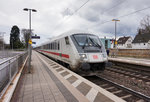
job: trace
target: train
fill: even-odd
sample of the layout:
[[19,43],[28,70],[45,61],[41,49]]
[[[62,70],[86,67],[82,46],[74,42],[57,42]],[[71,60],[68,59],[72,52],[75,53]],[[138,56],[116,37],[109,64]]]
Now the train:
[[73,30],[64,33],[56,37],[52,38],[47,42],[37,47],[37,51],[53,59],[59,63],[72,70],[73,71],[77,72],[80,70],[99,70],[103,71],[105,68],[106,63],[108,60],[107,54],[104,46],[98,36],[92,33],[87,32],[78,30]]

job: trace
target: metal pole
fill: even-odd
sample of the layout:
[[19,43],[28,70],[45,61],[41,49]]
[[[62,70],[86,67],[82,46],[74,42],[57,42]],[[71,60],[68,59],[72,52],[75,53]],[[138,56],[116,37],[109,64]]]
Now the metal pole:
[[[34,9],[25,8],[22,10],[27,11],[29,11],[29,34],[30,32],[29,36],[29,40],[31,40],[31,32],[32,34],[31,29],[31,12],[38,12]],[[30,74],[31,66],[31,55],[32,51],[31,53],[32,49],[31,43],[28,42],[28,51],[29,57],[28,66],[28,70]]]
[[117,21],[115,21],[115,49],[116,47],[116,35],[117,25]]
[[[31,71],[30,72],[31,69],[31,44],[29,44],[29,61],[28,68],[29,74]],[[29,36],[29,40],[31,40],[31,9],[29,9],[29,31],[30,35]]]

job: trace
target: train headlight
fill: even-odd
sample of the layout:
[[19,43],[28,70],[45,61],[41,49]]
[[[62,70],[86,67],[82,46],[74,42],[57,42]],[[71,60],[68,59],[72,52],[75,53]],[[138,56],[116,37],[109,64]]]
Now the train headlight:
[[86,59],[87,58],[86,54],[79,54],[81,59]]

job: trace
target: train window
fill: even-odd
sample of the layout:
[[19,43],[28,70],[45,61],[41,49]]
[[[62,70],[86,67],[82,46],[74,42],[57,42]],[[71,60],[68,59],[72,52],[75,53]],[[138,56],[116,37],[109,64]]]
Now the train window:
[[101,44],[98,37],[94,35],[86,34],[77,34],[73,35],[75,39],[79,46],[97,46],[101,45]]
[[58,45],[56,41],[55,43],[56,47],[56,51],[58,49]]
[[58,43],[58,51],[60,49],[59,42]]
[[50,43],[50,49],[52,49],[52,43]]
[[54,42],[54,50],[56,50],[57,46],[56,42]]
[[53,42],[53,50],[55,50],[55,42]]
[[50,42],[49,44],[49,50],[51,47]]
[[58,45],[56,41],[55,44],[55,50],[58,50]]
[[51,49],[53,50],[53,43],[51,43],[52,47]]
[[47,45],[47,50],[48,48],[48,43]]
[[52,50],[54,50],[54,43],[52,43]]
[[79,34],[75,34],[74,37],[77,43],[81,46],[87,45],[88,40],[87,35]]
[[69,45],[69,40],[68,36],[66,37],[65,38],[66,45]]
[[53,51],[55,49],[54,42],[52,43],[53,45]]

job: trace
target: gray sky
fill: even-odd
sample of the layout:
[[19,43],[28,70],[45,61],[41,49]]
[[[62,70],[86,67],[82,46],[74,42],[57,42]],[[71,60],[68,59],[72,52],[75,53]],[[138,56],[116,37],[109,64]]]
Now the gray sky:
[[[122,16],[147,7],[150,7],[150,0],[89,0],[89,2],[80,9],[79,8],[88,0],[1,0],[0,3],[0,32],[6,32],[5,37],[5,42],[9,43],[9,37],[11,28],[13,25],[17,25],[20,29],[25,28],[29,28],[28,19],[28,12],[24,11],[23,12],[23,8],[32,8],[37,10],[37,12],[36,13],[32,13],[32,29],[34,29],[34,33],[42,37],[41,38],[40,40],[36,40],[37,44],[40,44],[46,41],[50,38],[61,34],[62,33],[72,29],[78,29],[92,32],[97,34],[101,37],[103,38],[105,36],[109,38],[114,38],[114,22],[110,20],[114,18],[118,18],[121,22],[117,22],[117,36],[132,36],[134,37],[137,32],[137,28],[140,26],[140,22],[146,15],[150,15],[150,9],[147,9],[142,11],[125,17],[120,17]],[[106,21],[110,21],[106,23],[105,24]],[[78,10],[77,12],[75,11]]]

